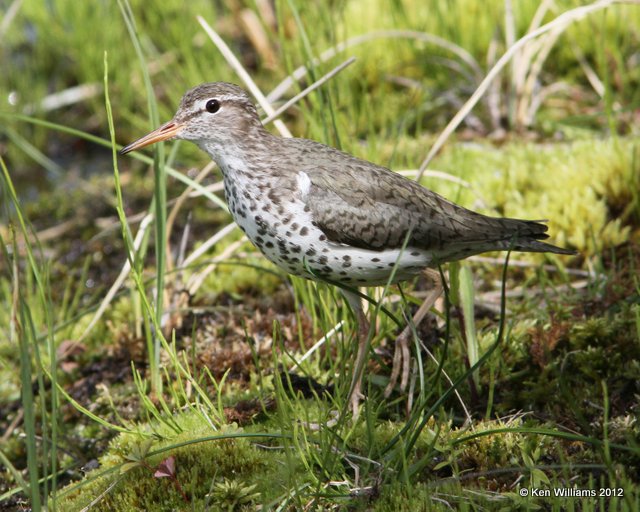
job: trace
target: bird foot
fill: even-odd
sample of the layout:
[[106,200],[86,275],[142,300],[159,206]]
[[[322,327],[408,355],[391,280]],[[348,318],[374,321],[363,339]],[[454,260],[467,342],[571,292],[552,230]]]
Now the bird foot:
[[358,379],[354,384],[351,393],[349,397],[349,402],[350,408],[352,412],[352,417],[354,421],[358,418],[361,400],[365,397],[364,396],[361,391],[361,379]]
[[[389,382],[384,393],[385,398],[389,397],[398,383],[398,379],[400,376],[400,390],[403,392],[407,389],[409,378],[411,364],[409,346],[409,342],[413,332],[411,324],[409,324],[403,330],[400,335],[396,338],[392,371]],[[420,307],[413,317],[412,323],[415,329],[420,323],[443,291],[443,287],[442,282],[438,273],[432,269],[425,269],[424,274],[426,278],[432,281],[434,286],[432,290],[428,293]]]
[[384,395],[387,399],[391,394],[398,383],[400,377],[400,390],[405,391],[407,387],[409,378],[411,364],[409,346],[410,330],[407,326],[396,339],[394,353],[392,370],[389,382],[385,389]]
[[331,428],[338,424],[340,420],[340,415],[338,411],[334,410],[329,412],[330,419],[325,422],[310,422],[300,421],[300,424],[304,427],[314,432],[318,432],[326,428]]
[[349,406],[352,412],[353,421],[357,419],[359,415],[360,404],[364,396],[361,391],[362,387],[362,381],[367,359],[367,353],[369,346],[369,331],[370,325],[363,311],[360,297],[359,296],[343,290],[345,296],[349,302],[356,316],[358,323],[358,347],[356,359],[353,368],[353,375],[348,398]]

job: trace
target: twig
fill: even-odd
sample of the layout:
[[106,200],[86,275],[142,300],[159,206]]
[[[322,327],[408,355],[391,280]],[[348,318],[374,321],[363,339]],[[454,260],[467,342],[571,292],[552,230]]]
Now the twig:
[[[523,287],[515,287],[506,292],[506,296],[510,298],[516,297],[535,296],[541,294],[542,290],[538,287]],[[575,281],[569,284],[559,285],[554,288],[558,291],[570,291],[585,288],[591,284],[592,284],[592,280],[588,279],[586,280]],[[494,304],[500,301],[500,291],[494,290],[481,294],[479,298],[479,302],[493,303]]]
[[[553,265],[540,265],[536,263],[515,259],[510,259],[509,264],[511,267],[532,268],[539,268],[549,272],[558,272],[561,270]],[[476,255],[467,258],[466,261],[469,261],[481,263],[485,263],[502,266],[504,265],[504,258],[496,258]],[[566,268],[561,271],[568,274],[583,277],[597,278],[597,273],[580,269]]]

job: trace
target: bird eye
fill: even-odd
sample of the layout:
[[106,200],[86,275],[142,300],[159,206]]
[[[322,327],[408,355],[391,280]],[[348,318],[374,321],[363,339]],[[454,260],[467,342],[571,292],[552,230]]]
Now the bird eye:
[[205,107],[208,112],[211,113],[216,113],[220,108],[220,102],[216,99],[210,99],[212,100],[208,100]]

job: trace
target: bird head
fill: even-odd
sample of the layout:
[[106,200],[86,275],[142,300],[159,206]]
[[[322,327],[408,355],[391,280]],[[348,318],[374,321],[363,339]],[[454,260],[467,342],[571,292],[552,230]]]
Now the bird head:
[[158,142],[173,139],[182,139],[192,141],[214,156],[224,146],[235,145],[249,134],[253,128],[262,128],[255,106],[246,92],[236,85],[222,82],[202,84],[191,89],[184,95],[173,119],[122,149],[122,155]]

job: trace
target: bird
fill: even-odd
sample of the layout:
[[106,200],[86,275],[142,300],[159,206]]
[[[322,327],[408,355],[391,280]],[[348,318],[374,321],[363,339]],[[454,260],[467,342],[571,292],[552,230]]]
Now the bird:
[[[434,269],[439,265],[489,251],[546,252],[569,256],[576,252],[543,242],[548,238],[546,222],[487,216],[455,204],[418,183],[388,169],[316,141],[300,138],[285,138],[272,134],[263,126],[254,102],[243,88],[225,81],[197,85],[185,93],[173,119],[123,148],[120,153],[125,154],[161,141],[180,139],[194,143],[214,160],[223,175],[225,197],[232,217],[248,238],[269,260],[289,274],[339,285],[358,322],[358,348],[348,400],[355,418],[362,400],[361,383],[367,348],[369,327],[357,288],[384,285],[406,281],[422,273],[432,278],[437,285],[413,318],[416,324],[431,307],[443,288]],[[392,371],[385,396],[395,387],[401,373],[401,389],[406,388],[410,367],[409,338],[410,330],[408,325],[396,339]]]

